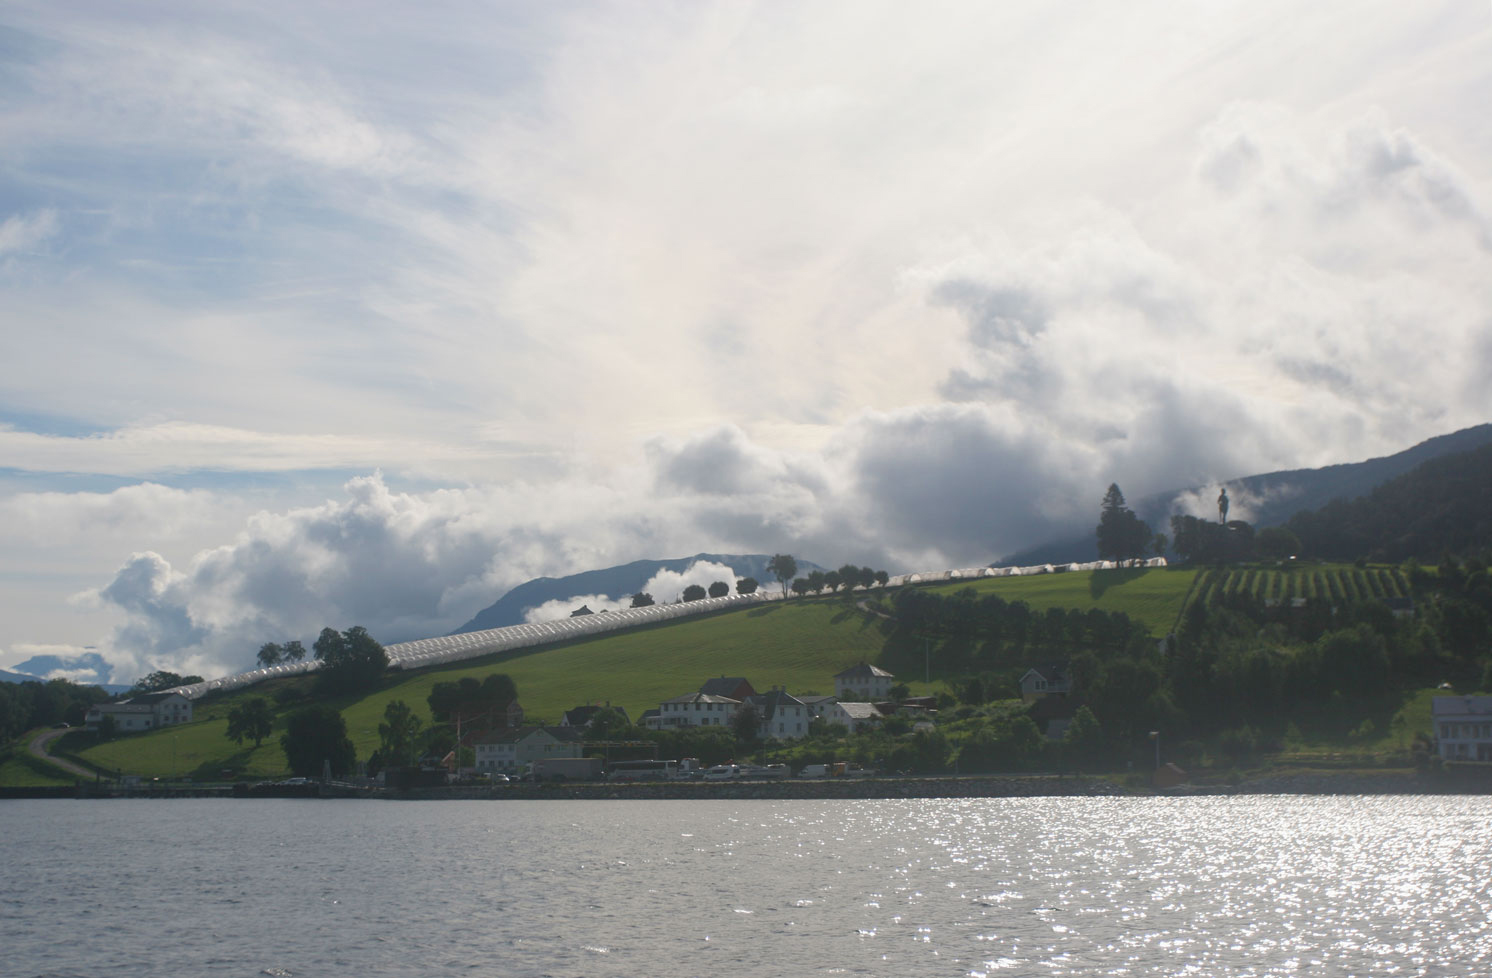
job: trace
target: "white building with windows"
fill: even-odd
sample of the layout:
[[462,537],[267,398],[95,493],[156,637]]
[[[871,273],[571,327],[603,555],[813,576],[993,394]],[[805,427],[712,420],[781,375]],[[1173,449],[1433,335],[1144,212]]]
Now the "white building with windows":
[[835,675],[835,690],[840,700],[871,702],[888,700],[894,680],[893,674],[872,665],[861,663]]
[[473,745],[475,753],[475,771],[484,774],[521,774],[528,764],[545,759],[582,757],[582,740],[577,728],[557,727],[522,727],[496,729],[475,739]]
[[751,697],[746,701],[756,710],[759,720],[758,735],[765,739],[801,739],[807,736],[809,722],[811,717],[806,704],[798,698],[786,693],[784,689],[774,689],[770,692]]
[[657,729],[688,726],[729,726],[742,701],[733,698],[700,692],[696,692],[661,702],[659,715],[653,719]]
[[1437,696],[1432,699],[1432,713],[1435,752],[1444,760],[1491,762],[1491,696]]
[[86,729],[96,730],[106,716],[112,717],[116,730],[122,732],[139,732],[192,721],[192,701],[177,692],[159,692],[139,695],[129,700],[113,703],[95,704],[85,714]]

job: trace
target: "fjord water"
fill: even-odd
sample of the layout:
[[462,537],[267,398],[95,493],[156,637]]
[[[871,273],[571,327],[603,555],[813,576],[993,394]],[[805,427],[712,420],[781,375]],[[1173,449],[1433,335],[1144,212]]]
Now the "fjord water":
[[152,801],[16,801],[0,803],[4,868],[0,883],[3,973],[22,976],[320,975],[903,975],[1489,975],[1492,967],[1491,800],[1487,797],[1350,797],[1242,796],[1203,798],[1058,798],[886,801],[708,801],[432,802],[196,800]]

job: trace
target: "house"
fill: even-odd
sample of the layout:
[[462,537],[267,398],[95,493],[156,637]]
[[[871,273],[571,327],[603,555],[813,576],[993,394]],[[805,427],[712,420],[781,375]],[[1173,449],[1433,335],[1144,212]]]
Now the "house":
[[86,713],[85,724],[88,729],[96,731],[105,716],[113,717],[116,730],[123,732],[138,732],[192,721],[192,702],[181,694],[169,691],[143,694],[126,701],[93,705]]
[[594,705],[579,706],[564,713],[560,725],[566,727],[574,727],[581,728],[587,726],[601,710],[612,710],[628,721],[628,715],[622,707],[609,705],[607,702],[604,706]]
[[1046,696],[1059,695],[1066,695],[1071,692],[1071,682],[1064,666],[1049,664],[1029,669],[1021,678],[1020,683],[1022,699],[1029,704]]
[[835,696],[811,694],[797,696],[807,708],[809,720],[816,719],[823,719],[834,723],[833,715],[837,710],[838,702]]
[[1491,762],[1491,696],[1434,696],[1431,707],[1434,735],[1434,751],[1445,760]]
[[848,702],[837,703],[838,710],[836,716],[830,716],[830,722],[838,722],[851,732],[877,725],[884,719],[874,703]]
[[475,753],[475,770],[482,774],[502,773],[519,774],[530,764],[543,758],[582,758],[582,738],[578,728],[558,727],[522,727],[497,729],[476,738],[473,745]]
[[801,739],[807,735],[810,718],[806,704],[801,700],[785,692],[784,688],[774,688],[770,692],[749,698],[746,702],[756,709],[759,719],[758,736],[764,739]]
[[701,686],[699,692],[711,695],[730,698],[742,702],[757,694],[750,681],[743,677],[726,677],[722,676],[717,679],[710,679]]
[[728,726],[741,704],[740,700],[724,696],[699,692],[680,696],[662,703],[657,721],[657,729],[687,726]]
[[836,690],[841,700],[872,702],[885,700],[889,697],[894,678],[893,674],[872,665],[862,663],[838,673],[834,678]]

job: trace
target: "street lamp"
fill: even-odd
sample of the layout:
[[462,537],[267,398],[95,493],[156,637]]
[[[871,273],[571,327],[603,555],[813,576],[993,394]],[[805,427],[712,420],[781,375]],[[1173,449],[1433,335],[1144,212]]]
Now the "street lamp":
[[1148,738],[1154,742],[1155,746],[1155,765],[1154,770],[1160,768],[1160,742],[1159,731],[1153,731],[1148,732]]

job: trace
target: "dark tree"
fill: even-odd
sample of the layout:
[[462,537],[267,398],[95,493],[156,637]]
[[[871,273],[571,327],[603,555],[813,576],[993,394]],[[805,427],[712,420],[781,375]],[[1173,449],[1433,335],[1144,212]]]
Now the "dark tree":
[[708,588],[707,593],[710,598],[718,598],[727,596],[729,592],[729,583],[722,581],[714,581]]
[[653,596],[650,593],[643,592],[637,592],[632,596],[631,605],[632,608],[637,608],[650,606],[655,604]]
[[269,667],[279,664],[282,660],[282,648],[274,642],[268,642],[261,647],[257,655],[257,661],[261,667]]
[[263,698],[255,697],[242,702],[230,710],[227,717],[228,722],[226,736],[241,745],[246,739],[252,740],[256,749],[271,732],[273,719],[269,704]]
[[379,750],[382,761],[387,765],[398,767],[410,766],[415,762],[422,724],[420,719],[404,701],[391,701],[385,706],[384,717],[378,728],[381,744]]
[[759,731],[760,717],[758,712],[753,705],[746,703],[740,706],[731,719],[731,727],[737,740],[742,743],[749,744],[756,740]]
[[851,564],[844,564],[838,570],[839,582],[847,593],[860,583],[861,572],[858,566]]
[[300,640],[292,640],[283,644],[281,648],[281,654],[283,661],[292,662],[300,662],[306,657],[306,651]]
[[781,584],[784,598],[787,593],[790,581],[796,577],[797,571],[797,563],[793,555],[781,554],[776,554],[769,560],[766,571],[770,574]]
[[290,715],[287,722],[287,731],[280,742],[292,772],[299,776],[314,778],[321,776],[324,762],[328,761],[333,777],[340,777],[353,772],[355,764],[354,744],[348,739],[344,720],[340,713],[332,707],[319,705],[306,708]]
[[336,662],[341,658],[344,648],[344,636],[336,630],[329,627],[323,628],[314,644],[314,658],[325,663]]
[[195,675],[184,676],[165,670],[154,672],[138,680],[129,692],[131,696],[162,691],[182,686],[204,682],[203,677]]
[[831,570],[824,573],[822,579],[824,587],[834,590],[836,592],[842,582],[841,576],[838,571]]
[[341,634],[330,628],[324,628],[314,646],[315,657],[322,663],[318,678],[318,686],[326,692],[339,693],[356,691],[373,687],[378,683],[389,663],[389,659],[383,647],[361,626],[356,625]]
[[874,575],[875,583],[882,587],[884,587],[889,581],[889,574],[883,569],[881,570],[877,570]]
[[826,584],[826,578],[824,572],[816,570],[809,572],[807,576],[808,588],[810,592],[816,594],[821,593]]
[[1098,551],[1101,559],[1117,561],[1141,556],[1151,539],[1152,532],[1149,526],[1125,506],[1125,499],[1117,484],[1111,483],[1102,501],[1100,522],[1096,530]]
[[793,593],[800,597],[805,595],[810,590],[810,585],[807,578],[800,577],[795,579],[791,583],[791,589]]
[[1301,549],[1301,544],[1295,533],[1283,526],[1264,529],[1255,536],[1255,553],[1266,559],[1279,560],[1297,556]]
[[736,590],[738,594],[745,595],[754,594],[759,588],[759,584],[758,580],[752,577],[739,578],[736,584]]
[[491,727],[504,720],[504,710],[518,698],[517,686],[508,674],[490,674],[482,682],[472,677],[466,677],[456,682],[439,682],[434,685],[427,701],[435,722],[448,723],[462,717],[466,723],[482,715]]
[[702,600],[707,596],[705,589],[701,585],[693,584],[686,587],[682,594],[682,602],[690,602]]

